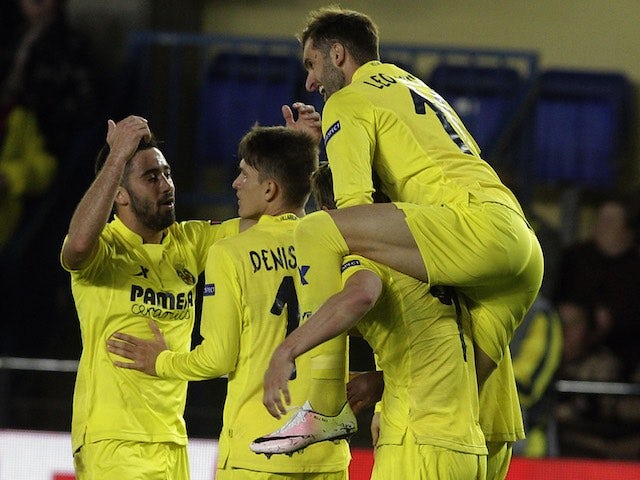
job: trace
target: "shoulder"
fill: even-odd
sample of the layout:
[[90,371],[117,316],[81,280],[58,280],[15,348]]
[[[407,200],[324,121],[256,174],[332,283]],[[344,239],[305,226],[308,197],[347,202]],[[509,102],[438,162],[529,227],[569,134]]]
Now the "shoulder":
[[344,257],[341,269],[344,278],[347,278],[360,271],[366,270],[374,273],[381,278],[386,277],[386,273],[387,267],[360,256],[356,255],[349,255]]
[[236,218],[225,221],[205,220],[189,220],[174,223],[170,228],[172,234],[193,238],[207,234],[214,235],[218,238],[224,238],[237,235],[240,231],[240,218]]

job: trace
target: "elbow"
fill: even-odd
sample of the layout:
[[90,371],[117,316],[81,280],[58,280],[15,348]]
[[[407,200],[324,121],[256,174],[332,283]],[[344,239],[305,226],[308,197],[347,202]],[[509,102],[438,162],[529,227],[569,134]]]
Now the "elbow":
[[95,252],[96,245],[89,242],[84,242],[75,240],[68,238],[63,247],[62,252],[62,259],[65,266],[73,270],[82,268]]
[[378,296],[372,291],[365,289],[358,289],[351,292],[350,305],[350,309],[357,317],[359,319],[372,309],[376,303]]
[[371,272],[362,271],[357,273],[347,281],[343,293],[348,299],[349,309],[352,315],[358,319],[353,322],[354,324],[374,307],[380,296],[382,291],[382,281],[378,276]]

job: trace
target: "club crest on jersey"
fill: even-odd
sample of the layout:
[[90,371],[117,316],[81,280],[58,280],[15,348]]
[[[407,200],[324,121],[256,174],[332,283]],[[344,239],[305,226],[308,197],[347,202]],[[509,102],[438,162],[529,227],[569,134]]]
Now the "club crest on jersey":
[[215,294],[215,284],[211,283],[213,284],[205,284],[204,287],[203,292],[203,296],[214,296]]
[[339,131],[340,131],[340,123],[338,119],[331,127],[330,126],[326,133],[324,138],[325,146],[333,136]]
[[196,280],[193,274],[187,270],[185,266],[181,264],[177,264],[175,268],[176,272],[181,279],[188,285],[195,285],[196,281]]
[[341,272],[343,272],[347,269],[356,266],[361,265],[361,263],[359,260],[355,259],[344,263],[341,268]]

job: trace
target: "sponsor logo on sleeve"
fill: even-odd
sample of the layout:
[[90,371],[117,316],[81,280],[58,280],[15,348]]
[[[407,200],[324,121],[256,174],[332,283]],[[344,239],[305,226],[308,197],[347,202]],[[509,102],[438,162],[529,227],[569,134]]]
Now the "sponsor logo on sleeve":
[[344,263],[341,268],[341,272],[343,272],[349,268],[361,265],[361,263],[359,260],[355,259]]
[[325,146],[333,136],[339,131],[340,131],[340,123],[338,119],[331,127],[330,126],[326,133],[324,138]]

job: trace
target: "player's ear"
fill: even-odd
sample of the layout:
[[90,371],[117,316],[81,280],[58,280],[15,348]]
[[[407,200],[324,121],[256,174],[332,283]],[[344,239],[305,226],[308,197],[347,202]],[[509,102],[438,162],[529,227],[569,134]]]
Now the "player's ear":
[[345,48],[343,44],[336,41],[331,47],[330,57],[333,63],[336,67],[340,67],[344,62],[346,58],[346,52]]
[[128,191],[121,185],[118,187],[114,201],[117,205],[121,206],[125,206],[129,204],[130,203],[130,199]]
[[279,185],[273,180],[269,180],[266,182],[265,195],[265,199],[268,203],[269,202],[273,201],[277,196],[279,192]]

